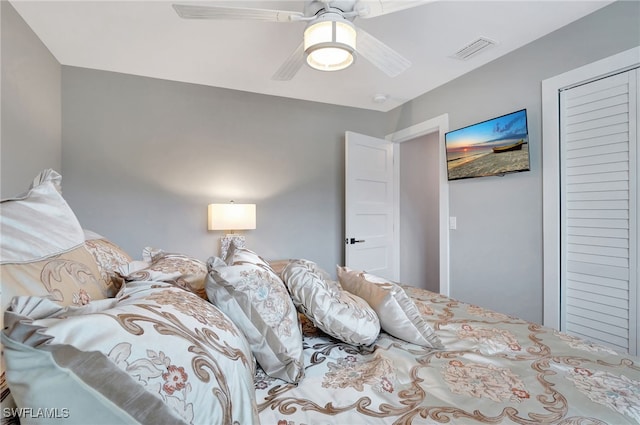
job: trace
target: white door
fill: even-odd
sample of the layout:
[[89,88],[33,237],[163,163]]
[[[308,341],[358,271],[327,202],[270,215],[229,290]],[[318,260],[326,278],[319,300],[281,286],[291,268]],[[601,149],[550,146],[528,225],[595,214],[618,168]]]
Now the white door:
[[638,288],[638,216],[637,199],[638,185],[637,162],[637,115],[638,78],[636,70],[632,70],[562,91],[560,96],[561,128],[560,156],[561,184],[560,220],[561,232],[561,330],[613,347],[621,351],[636,354],[636,329],[638,322],[637,292]]
[[345,263],[347,267],[368,272],[392,280],[398,280],[397,255],[394,249],[394,143],[385,140],[346,131],[345,156],[345,245]]

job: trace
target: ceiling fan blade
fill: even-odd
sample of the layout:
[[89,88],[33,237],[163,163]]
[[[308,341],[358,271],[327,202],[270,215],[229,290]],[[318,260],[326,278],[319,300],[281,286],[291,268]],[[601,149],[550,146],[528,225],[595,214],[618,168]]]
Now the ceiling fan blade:
[[354,8],[358,15],[358,17],[365,18],[370,18],[383,15],[418,6],[434,1],[435,0],[358,0]]
[[411,66],[411,62],[402,56],[394,50],[371,35],[367,32],[360,28],[357,28],[357,43],[356,52],[373,64],[389,76],[394,77],[402,73]]
[[292,53],[283,64],[270,79],[278,81],[287,81],[292,79],[302,66],[305,62],[303,42],[299,44],[299,45]]
[[249,20],[273,22],[286,22],[297,21],[304,17],[304,14],[300,12],[276,10],[258,9],[234,7],[188,5],[173,4],[172,6],[181,18],[190,19],[228,19]]

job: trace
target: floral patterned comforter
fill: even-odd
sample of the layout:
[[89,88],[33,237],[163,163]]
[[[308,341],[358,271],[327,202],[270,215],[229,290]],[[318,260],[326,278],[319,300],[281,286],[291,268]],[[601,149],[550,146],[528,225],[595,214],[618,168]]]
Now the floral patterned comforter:
[[262,424],[292,425],[311,424],[454,424],[493,423],[544,424],[640,424],[640,360],[536,324],[454,300],[444,296],[413,287],[404,287],[443,342],[444,350],[434,350],[407,343],[383,333],[372,346],[358,348],[330,338],[301,317],[303,324],[306,375],[298,385],[271,378],[259,370],[256,376],[257,403]]

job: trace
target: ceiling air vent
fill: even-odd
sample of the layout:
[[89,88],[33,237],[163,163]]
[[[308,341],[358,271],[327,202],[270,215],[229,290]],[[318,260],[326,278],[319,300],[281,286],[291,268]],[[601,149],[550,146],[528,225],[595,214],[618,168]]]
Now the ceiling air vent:
[[480,37],[459,50],[453,55],[456,58],[462,60],[466,60],[484,50],[496,44],[496,42],[492,40],[482,37]]

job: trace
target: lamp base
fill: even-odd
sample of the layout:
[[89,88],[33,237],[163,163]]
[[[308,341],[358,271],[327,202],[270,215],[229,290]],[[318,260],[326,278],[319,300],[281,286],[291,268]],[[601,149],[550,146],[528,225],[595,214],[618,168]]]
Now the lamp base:
[[228,252],[232,245],[231,244],[238,248],[242,248],[245,247],[245,238],[243,235],[233,234],[228,234],[220,239],[221,244],[220,247],[220,258],[226,261],[226,259]]

